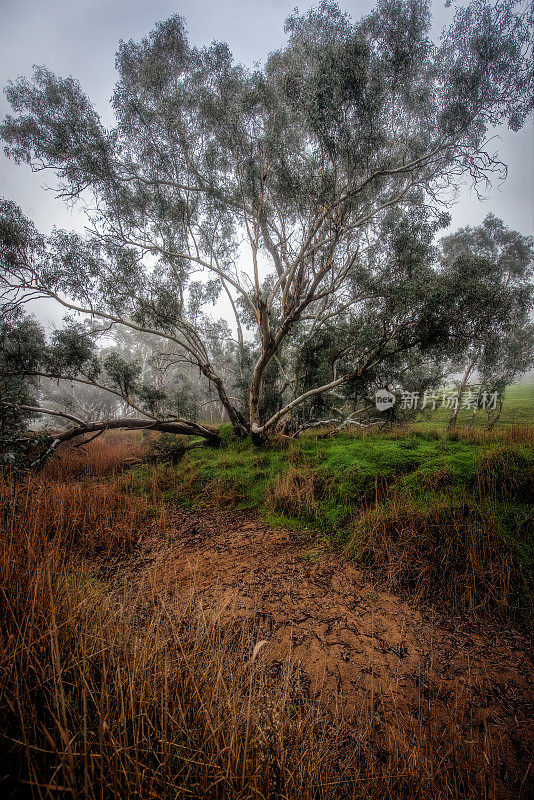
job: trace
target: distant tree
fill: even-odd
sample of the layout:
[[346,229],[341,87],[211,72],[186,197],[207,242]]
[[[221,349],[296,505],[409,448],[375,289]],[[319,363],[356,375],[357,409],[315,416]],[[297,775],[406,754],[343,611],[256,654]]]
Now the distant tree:
[[[83,205],[93,228],[85,238],[58,230],[45,240],[7,201],[2,207],[2,274],[5,289],[19,301],[34,296],[52,298],[70,310],[151,336],[180,350],[211,384],[237,433],[250,433],[258,443],[300,406],[321,395],[346,390],[371,379],[379,364],[409,350],[429,346],[444,326],[435,302],[431,269],[420,264],[405,286],[407,265],[400,257],[375,259],[383,237],[391,238],[392,220],[415,216],[443,225],[443,204],[465,174],[478,184],[503,166],[488,152],[488,127],[504,123],[518,131],[532,107],[532,15],[513,0],[477,0],[458,10],[438,47],[429,40],[429,4],[423,0],[380,0],[374,11],[355,24],[332,2],[287,19],[288,45],[270,55],[264,68],[249,71],[233,62],[228,46],[217,42],[203,49],[189,46],[180,16],[159,24],[145,40],[122,42],[116,60],[119,77],[113,100],[117,126],[107,131],[76,80],[57,77],[44,67],[37,67],[32,82],[21,77],[5,90],[16,115],[7,117],[1,129],[8,157],[56,173],[60,195]],[[301,377],[294,372],[299,350],[335,326],[340,350],[327,369]],[[214,321],[205,309],[222,295],[227,298],[235,317],[235,330]],[[234,378],[221,374],[217,358],[222,338],[231,349],[236,335]],[[199,431],[198,426],[188,431],[216,439],[214,431]],[[243,333],[252,324],[252,343]]]
[[27,421],[31,416],[31,409],[36,403],[36,391],[35,380],[28,376],[28,371],[34,369],[39,362],[44,346],[44,334],[41,328],[33,318],[26,316],[18,308],[0,309],[0,356],[0,470],[6,469],[11,472],[24,467],[34,450],[32,443],[25,434]]
[[[534,365],[534,328],[530,316],[534,296],[532,284],[534,261],[534,240],[506,227],[503,222],[492,215],[488,215],[480,226],[463,228],[441,240],[442,276],[448,288],[449,301],[455,322],[449,342],[453,352],[452,366],[463,371],[458,384],[459,394],[463,393],[471,380],[477,380],[478,395],[497,393],[501,403],[505,388]],[[458,404],[453,408],[449,423],[450,428],[456,424],[459,408]]]
[[[81,419],[93,421],[101,419],[108,419],[121,415],[121,404],[119,399],[105,391],[89,385],[79,383],[75,381],[69,381],[53,379],[39,379],[39,402],[44,406],[59,412],[65,410]],[[62,423],[59,417],[54,425],[58,428],[67,427],[71,424],[66,420]],[[41,425],[46,419],[41,420]]]

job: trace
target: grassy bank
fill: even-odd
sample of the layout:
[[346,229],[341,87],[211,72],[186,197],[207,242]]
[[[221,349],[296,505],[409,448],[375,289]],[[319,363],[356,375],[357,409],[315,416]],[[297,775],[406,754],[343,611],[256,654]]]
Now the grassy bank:
[[[138,537],[154,525],[161,537],[167,526],[165,505],[139,496],[119,491],[116,477],[103,483],[93,479],[64,481],[68,468],[64,463],[62,478],[0,485],[0,584],[3,611],[0,617],[0,789],[4,798],[140,798],[158,800],[247,798],[281,800],[404,799],[511,797],[479,750],[466,748],[464,726],[470,731],[468,712],[453,710],[424,722],[397,711],[386,737],[372,701],[354,718],[345,718],[341,702],[328,712],[309,691],[305,676],[289,661],[276,670],[256,656],[261,635],[254,620],[228,626],[193,604],[178,616],[163,593],[139,599],[105,577],[116,559],[134,554]],[[483,752],[499,752],[499,731],[485,734]],[[421,679],[419,705],[426,705],[425,685]]]
[[434,715],[442,695],[420,676],[417,707],[429,710],[421,719],[397,710],[385,728],[371,700],[355,718],[345,718],[341,701],[328,711],[309,690],[305,675],[287,661],[277,672],[254,653],[263,634],[254,619],[227,625],[193,603],[180,614],[168,606],[169,598],[151,583],[153,596],[140,598],[113,577],[114,563],[135,558],[142,535],[164,541],[172,527],[172,503],[220,505],[253,509],[279,524],[314,531],[318,540],[347,549],[379,579],[449,607],[527,619],[531,602],[532,530],[529,512],[533,458],[529,434],[451,436],[405,432],[380,436],[313,438],[256,449],[248,442],[228,442],[218,450],[201,448],[190,451],[176,466],[147,464],[126,470],[123,459],[144,451],[138,439],[115,434],[66,452],[41,473],[18,484],[0,483],[0,728],[0,789],[5,797],[72,798],[274,798],[328,800],[336,798],[508,798],[529,795],[528,764],[514,778],[519,795],[505,789],[508,772],[500,773],[502,728],[484,728],[482,749],[474,747],[470,707],[460,683],[453,703]]
[[392,589],[408,589],[411,594],[454,611],[472,611],[515,617],[525,623],[532,619],[533,606],[534,530],[532,510],[534,479],[534,450],[532,434],[526,429],[488,434],[477,430],[467,433],[418,430],[323,438],[310,436],[297,440],[277,442],[260,450],[247,441],[229,441],[220,449],[199,448],[188,453],[177,466],[140,466],[122,480],[129,490],[184,504],[207,503],[259,511],[270,523],[314,531],[319,540],[346,548],[354,557],[371,568]]

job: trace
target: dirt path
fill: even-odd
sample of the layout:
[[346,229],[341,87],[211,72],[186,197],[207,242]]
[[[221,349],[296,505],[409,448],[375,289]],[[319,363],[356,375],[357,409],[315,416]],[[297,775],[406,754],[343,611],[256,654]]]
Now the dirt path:
[[372,722],[390,736],[395,727],[418,726],[456,727],[462,734],[467,748],[493,762],[501,780],[519,785],[524,779],[534,745],[533,692],[534,665],[526,641],[514,631],[490,631],[482,626],[418,609],[401,598],[375,589],[357,566],[338,553],[323,549],[308,538],[267,526],[250,515],[232,512],[187,510],[173,509],[169,536],[153,536],[142,541],[140,555],[124,569],[128,584],[138,597],[152,598],[155,592],[178,610],[193,601],[231,621],[253,617],[258,622],[260,636],[267,641],[262,657],[276,666],[288,658],[301,665],[309,680],[311,690],[328,703],[342,703],[346,714],[372,713]]

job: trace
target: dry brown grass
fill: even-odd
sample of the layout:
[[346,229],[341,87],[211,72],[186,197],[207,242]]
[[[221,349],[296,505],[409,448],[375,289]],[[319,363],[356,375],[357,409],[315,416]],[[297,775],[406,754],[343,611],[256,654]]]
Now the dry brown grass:
[[460,439],[475,443],[491,443],[495,442],[534,444],[534,425],[513,425],[508,427],[489,431],[481,428],[465,428],[452,430],[450,435]]
[[475,612],[479,615],[498,615],[508,620],[514,612],[514,593],[524,582],[522,571],[512,547],[507,543],[498,529],[496,513],[492,513],[487,505],[482,512],[467,495],[464,503],[441,492],[429,507],[422,508],[410,497],[393,493],[387,503],[361,515],[355,524],[353,537],[350,547],[353,554],[372,567],[377,575],[382,576],[387,587],[394,590],[408,589],[412,597],[455,612]]
[[[471,798],[508,796],[485,762],[468,754],[453,714],[449,721],[399,720],[384,731],[376,704],[363,709],[359,719],[344,720],[342,705],[328,714],[309,693],[304,675],[286,663],[274,671],[253,650],[260,634],[251,622],[230,626],[196,608],[175,617],[166,606],[164,598],[154,594],[149,611],[130,594],[98,578],[100,566],[133,550],[142,528],[166,525],[162,510],[109,484],[60,482],[56,471],[51,479],[0,487],[1,540],[0,571],[0,727],[3,738],[0,760],[4,796],[48,798],[141,798],[145,800],[175,798],[285,798],[289,800],[332,798],[419,798]],[[93,460],[113,470],[119,460],[99,453]],[[64,463],[62,475],[81,477],[77,465]],[[308,489],[303,485],[301,500],[306,501]]]
[[62,561],[64,551],[73,552],[81,556],[93,556],[100,554],[107,556],[127,552],[133,548],[142,529],[147,526],[147,521],[155,515],[162,519],[165,512],[161,509],[153,510],[144,498],[122,494],[109,484],[79,484],[35,482],[28,478],[23,484],[16,487],[5,483],[0,484],[0,507],[7,530],[3,538],[4,557],[14,561],[30,553],[49,557],[51,553]]
[[110,431],[86,443],[73,443],[62,446],[55,457],[46,464],[42,472],[43,479],[52,481],[79,480],[90,478],[96,478],[116,473],[132,462],[140,459],[147,450],[149,439],[142,440],[141,434],[127,431]]
[[301,516],[311,519],[317,519],[320,512],[319,500],[324,494],[324,487],[313,472],[302,472],[291,463],[286,473],[279,476],[274,481],[266,495],[266,503],[273,511],[291,516]]
[[534,496],[534,463],[522,451],[515,448],[508,442],[485,454],[478,464],[476,475],[478,490],[481,495],[491,495],[506,498],[513,498],[518,501],[531,502]]

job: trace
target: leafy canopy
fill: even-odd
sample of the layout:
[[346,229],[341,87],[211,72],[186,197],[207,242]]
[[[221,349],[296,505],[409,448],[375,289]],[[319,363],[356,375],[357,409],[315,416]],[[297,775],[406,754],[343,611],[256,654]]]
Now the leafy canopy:
[[[429,3],[422,0],[379,0],[374,11],[355,23],[331,1],[301,14],[294,12],[286,22],[287,44],[269,56],[263,68],[249,70],[234,61],[227,45],[217,42],[200,49],[189,44],[183,19],[177,16],[158,24],[145,40],[122,42],[116,57],[118,80],[112,101],[117,124],[107,130],[78,82],[37,66],[32,79],[19,78],[5,89],[14,112],[0,128],[10,158],[55,173],[60,194],[81,203],[91,222],[86,237],[57,230],[45,241],[11,203],[2,204],[2,273],[6,290],[20,298],[29,294],[54,298],[68,308],[155,337],[194,363],[217,395],[235,429],[261,438],[296,407],[321,394],[375,379],[382,365],[425,350],[446,336],[448,325],[431,261],[428,236],[448,221],[444,209],[466,173],[477,186],[503,167],[487,150],[487,131],[502,123],[517,131],[532,109],[534,78],[532,66],[532,12],[513,0],[477,0],[458,10],[438,45],[431,41]],[[332,329],[340,330],[340,353],[328,367],[301,381],[298,357]],[[210,317],[209,306],[224,294],[235,316],[231,327]],[[128,396],[130,379],[125,366],[108,360],[108,373]],[[222,340],[234,356],[234,378],[230,380],[218,366]]]

